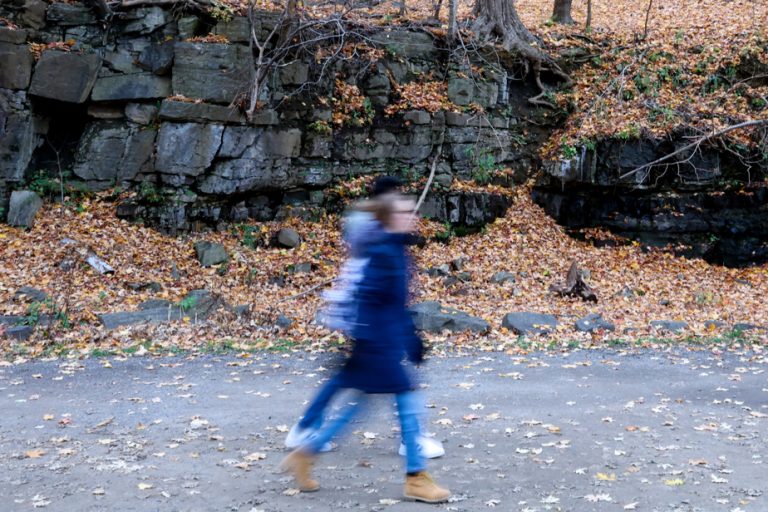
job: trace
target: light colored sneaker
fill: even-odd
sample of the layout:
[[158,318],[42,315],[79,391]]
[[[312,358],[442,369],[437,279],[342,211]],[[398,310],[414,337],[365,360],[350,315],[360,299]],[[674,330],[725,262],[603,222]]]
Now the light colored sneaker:
[[[422,457],[429,459],[438,458],[445,454],[445,450],[442,443],[440,441],[420,435],[417,439],[417,445]],[[406,450],[405,446],[402,442],[398,451],[399,455],[404,456],[406,455]]]
[[[293,425],[287,435],[284,443],[287,448],[294,449],[299,447],[307,442],[316,432],[316,430],[311,428],[306,428],[302,429],[297,423]],[[333,445],[329,442],[324,444],[320,451],[321,452],[327,452],[333,450]]]
[[422,471],[412,476],[406,476],[406,481],[404,487],[404,497],[415,500],[430,503],[437,503],[446,501],[451,495],[449,490],[441,487],[435,483],[426,471]]

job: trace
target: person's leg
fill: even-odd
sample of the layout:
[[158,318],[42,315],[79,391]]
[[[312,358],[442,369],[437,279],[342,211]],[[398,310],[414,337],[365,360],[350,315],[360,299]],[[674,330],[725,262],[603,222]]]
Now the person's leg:
[[419,415],[421,411],[422,402],[418,392],[412,391],[396,394],[396,400],[401,429],[402,442],[405,446],[406,456],[406,472],[411,473],[422,471],[426,468],[426,463],[424,458],[418,448],[418,437],[420,432],[419,421]]
[[333,418],[311,436],[300,448],[309,452],[315,454],[321,451],[324,445],[339,435],[342,429],[347,426],[356,415],[366,406],[368,398],[366,394],[362,392],[356,391],[350,395],[350,402],[343,407],[337,416]]
[[[289,448],[295,448],[301,445],[321,427],[323,423],[325,410],[334,396],[340,388],[340,376],[337,374],[325,382],[312,400],[299,422],[292,426],[285,439],[285,446]],[[322,451],[330,451],[332,446],[329,444],[324,446]]]
[[360,392],[355,392],[352,396],[353,402],[349,403],[341,410],[340,414],[329,422],[306,440],[283,460],[281,467],[293,473],[295,479],[300,490],[307,492],[316,491],[320,486],[318,482],[312,478],[311,472],[315,457],[331,439],[338,435],[343,428],[354,418],[365,405],[367,396]]
[[433,503],[442,502],[450,498],[450,491],[437,485],[425,471],[426,461],[418,447],[417,439],[419,434],[419,425],[418,418],[422,404],[418,394],[414,392],[407,392],[396,395],[402,438],[406,448],[406,480],[404,488],[404,496],[411,499]]
[[[446,453],[441,442],[437,440],[427,436],[427,432],[424,426],[427,420],[426,409],[426,405],[424,393],[413,389],[412,393],[416,396],[413,397],[419,429],[417,436],[417,448],[422,456],[427,459],[437,458],[442,456]],[[406,448],[405,444],[401,442],[398,452],[401,456],[406,456]]]
[[321,388],[312,400],[298,424],[301,429],[311,428],[316,430],[322,426],[323,420],[323,414],[331,400],[340,388],[340,378],[338,374],[327,381]]

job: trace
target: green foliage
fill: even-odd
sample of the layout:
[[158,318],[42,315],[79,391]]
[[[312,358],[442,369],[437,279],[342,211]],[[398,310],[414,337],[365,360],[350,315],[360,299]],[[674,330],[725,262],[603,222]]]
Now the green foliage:
[[231,6],[225,3],[218,0],[213,0],[207,12],[213,18],[218,21],[227,22],[231,21],[234,17],[235,13]]
[[183,299],[179,302],[179,306],[182,311],[188,311],[195,307],[197,303],[197,298],[194,296],[188,296]]
[[439,241],[444,243],[448,241],[455,236],[455,232],[453,226],[449,222],[445,222],[443,226],[443,230],[440,231],[435,234],[435,238]]
[[43,301],[36,301],[31,303],[28,307],[25,316],[21,319],[20,324],[34,327],[39,324],[44,315],[48,315],[53,318],[53,321],[58,323],[61,328],[68,329],[72,326],[66,310],[61,309],[51,298],[47,298]]
[[398,55],[398,48],[395,44],[390,44],[385,47],[386,56],[392,58],[396,58]]
[[617,138],[624,141],[632,140],[640,138],[640,131],[639,126],[633,123],[628,126],[617,133]]
[[157,204],[161,203],[163,199],[162,195],[157,187],[152,183],[147,181],[143,181],[139,187],[138,196],[141,201],[151,204]]
[[761,110],[765,109],[768,104],[768,103],[765,98],[757,97],[752,99],[750,103],[751,107],[756,110]]
[[332,129],[330,125],[327,121],[322,120],[318,120],[309,124],[308,128],[310,132],[322,135],[329,135],[332,133]]
[[495,157],[491,151],[487,149],[483,149],[478,153],[476,155],[474,148],[469,148],[466,153],[472,161],[473,167],[471,174],[472,180],[481,185],[485,185],[491,182],[494,173],[498,171],[500,167],[496,162]]
[[65,183],[72,175],[71,171],[65,169],[61,174],[61,178],[51,176],[46,170],[37,170],[27,184],[27,188],[33,191],[43,198],[49,198],[53,199],[60,198],[62,194],[67,197],[73,200],[86,195],[86,191],[79,186],[75,186]]
[[579,154],[577,148],[572,145],[563,143],[561,146],[561,154],[565,160],[570,160],[574,158]]

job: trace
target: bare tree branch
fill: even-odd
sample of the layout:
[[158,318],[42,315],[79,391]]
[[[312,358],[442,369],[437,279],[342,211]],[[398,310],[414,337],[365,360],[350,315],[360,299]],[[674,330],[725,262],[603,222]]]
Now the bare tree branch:
[[692,149],[697,150],[704,142],[723,135],[735,130],[764,125],[768,125],[768,119],[764,120],[755,120],[744,122],[724,128],[696,138],[695,141],[680,148],[675,151],[653,161],[636,168],[620,176],[619,181],[643,171],[661,163],[665,162],[675,156]]

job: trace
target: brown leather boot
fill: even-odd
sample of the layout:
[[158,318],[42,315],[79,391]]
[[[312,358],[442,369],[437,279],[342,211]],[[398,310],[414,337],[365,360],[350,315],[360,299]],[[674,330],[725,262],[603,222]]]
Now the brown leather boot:
[[426,471],[422,471],[413,476],[406,476],[406,480],[404,488],[404,496],[411,499],[431,503],[437,503],[446,501],[451,495],[449,490],[441,487],[435,483]]
[[282,462],[280,466],[282,470],[291,472],[295,479],[299,488],[303,492],[310,492],[317,491],[320,487],[319,482],[311,478],[311,471],[315,456],[300,449],[296,449],[289,454]]

